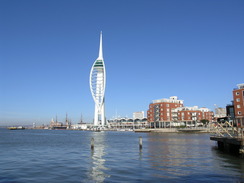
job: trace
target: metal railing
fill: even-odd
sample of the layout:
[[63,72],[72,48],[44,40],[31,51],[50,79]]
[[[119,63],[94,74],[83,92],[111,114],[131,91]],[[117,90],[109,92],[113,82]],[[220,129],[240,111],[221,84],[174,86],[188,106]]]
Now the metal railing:
[[226,137],[235,138],[244,138],[244,118],[237,118],[232,122],[225,121],[224,123],[220,123],[216,122],[212,123],[212,132],[213,132],[212,136]]

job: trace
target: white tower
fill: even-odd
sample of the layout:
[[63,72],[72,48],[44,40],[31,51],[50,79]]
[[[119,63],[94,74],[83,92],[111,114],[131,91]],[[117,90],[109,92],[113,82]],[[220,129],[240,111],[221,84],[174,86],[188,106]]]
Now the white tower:
[[102,41],[102,31],[100,35],[100,40],[99,55],[98,57],[93,64],[93,65],[90,72],[90,89],[95,103],[94,122],[94,126],[104,126],[105,124],[105,110],[104,106],[105,98],[104,100],[106,81],[106,77],[105,66],[103,58]]

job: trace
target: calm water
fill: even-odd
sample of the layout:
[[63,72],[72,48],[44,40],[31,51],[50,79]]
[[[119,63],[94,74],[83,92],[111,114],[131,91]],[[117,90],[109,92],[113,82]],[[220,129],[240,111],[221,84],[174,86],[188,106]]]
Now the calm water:
[[[236,157],[219,152],[215,147],[216,143],[209,140],[209,134],[165,134],[122,132],[98,132],[54,130],[21,130],[13,131],[5,129],[0,129],[0,182],[5,182],[9,183],[44,182],[120,182],[244,182],[244,160]],[[95,148],[93,152],[90,149],[90,141],[93,136],[95,140]],[[143,148],[141,152],[138,145],[140,135],[143,139]]]

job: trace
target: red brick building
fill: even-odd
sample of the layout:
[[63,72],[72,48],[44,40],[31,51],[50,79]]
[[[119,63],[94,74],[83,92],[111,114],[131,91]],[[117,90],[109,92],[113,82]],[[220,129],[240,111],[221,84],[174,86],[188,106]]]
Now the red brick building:
[[214,113],[207,108],[198,108],[197,106],[191,107],[184,107],[183,102],[183,100],[178,100],[177,96],[173,96],[168,99],[164,99],[154,100],[149,106],[149,108],[147,112],[147,118],[151,128],[162,128],[166,127],[171,126],[172,122],[184,122],[185,125],[189,123],[195,122],[205,119],[211,121],[212,121],[213,114]]
[[243,118],[244,116],[244,83],[242,84],[237,84],[238,88],[234,89],[233,92],[233,98],[234,108],[235,114],[235,118]]
[[199,108],[196,106],[192,107],[185,107],[177,108],[173,111],[177,113],[177,119],[175,119],[175,121],[188,122],[193,122],[191,121],[200,122],[202,120],[207,120],[211,122],[214,115],[214,113],[207,108]]
[[182,107],[183,105],[183,100],[177,100],[179,99],[175,96],[173,96],[168,99],[165,99],[153,100],[153,103],[150,104],[147,112],[147,116],[148,122],[154,127],[158,127],[160,128],[166,125],[162,122],[168,122],[172,121],[173,117],[171,110],[176,108],[178,107]]

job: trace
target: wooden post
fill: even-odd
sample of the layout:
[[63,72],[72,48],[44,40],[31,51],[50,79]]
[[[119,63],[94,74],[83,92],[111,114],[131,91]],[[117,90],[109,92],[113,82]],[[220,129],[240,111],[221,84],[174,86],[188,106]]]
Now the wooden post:
[[91,141],[91,150],[94,150],[94,138],[92,138]]
[[139,137],[139,148],[141,151],[142,147],[142,137]]

